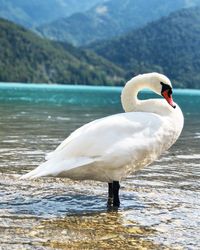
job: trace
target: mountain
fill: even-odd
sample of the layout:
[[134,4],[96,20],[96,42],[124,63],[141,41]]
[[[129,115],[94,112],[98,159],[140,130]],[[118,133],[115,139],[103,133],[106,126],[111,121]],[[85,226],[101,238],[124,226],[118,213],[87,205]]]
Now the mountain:
[[68,44],[58,43],[43,39],[30,31],[27,30],[6,20],[0,19],[0,82],[41,82],[52,83],[75,84],[91,84],[95,85],[97,84],[112,85],[120,83],[122,81],[123,71],[119,68],[101,57],[90,51],[78,49]]
[[101,0],[86,0],[82,1],[78,0],[47,0],[49,1],[39,0],[30,1],[26,0],[0,0],[0,17],[10,20],[14,22],[30,28],[40,25],[44,23],[47,23],[59,18],[68,16],[76,12],[85,11],[93,6],[98,3],[103,1]]
[[40,26],[37,30],[44,36],[54,40],[67,41],[77,46],[87,44],[99,40],[109,39],[120,35],[132,30],[143,26],[152,21],[167,15],[172,12],[180,9],[192,6],[200,5],[200,0],[160,0],[120,0],[110,0],[93,7],[84,13],[83,12],[74,14],[69,17],[58,20],[51,23]]
[[175,82],[177,87],[200,88],[200,12],[200,8],[191,8],[189,9],[185,9],[171,14],[167,17],[162,18],[159,20],[149,24],[143,28],[133,31],[126,35],[114,40],[96,43],[91,45],[90,48],[100,55],[121,67],[127,71],[127,76],[144,72],[158,71],[167,75]]

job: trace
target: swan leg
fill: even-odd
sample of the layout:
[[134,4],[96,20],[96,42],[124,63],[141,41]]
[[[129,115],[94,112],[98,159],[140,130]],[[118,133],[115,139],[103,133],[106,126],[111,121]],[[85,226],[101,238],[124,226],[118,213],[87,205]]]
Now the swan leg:
[[111,207],[113,203],[113,183],[108,183],[108,194],[107,207]]
[[113,207],[119,207],[120,205],[119,192],[120,186],[119,181],[113,181]]

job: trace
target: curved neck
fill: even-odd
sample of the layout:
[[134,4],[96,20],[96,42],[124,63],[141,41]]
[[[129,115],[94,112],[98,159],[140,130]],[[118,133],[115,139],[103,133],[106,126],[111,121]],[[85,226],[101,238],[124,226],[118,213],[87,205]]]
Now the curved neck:
[[149,79],[148,80],[143,77],[139,76],[133,78],[129,81],[126,84],[122,91],[121,98],[122,105],[125,112],[129,112],[138,111],[145,112],[162,113],[161,110],[162,108],[169,110],[169,108],[166,104],[164,100],[156,99],[143,100],[139,100],[137,97],[139,91],[145,88],[151,89],[156,93],[153,82]]

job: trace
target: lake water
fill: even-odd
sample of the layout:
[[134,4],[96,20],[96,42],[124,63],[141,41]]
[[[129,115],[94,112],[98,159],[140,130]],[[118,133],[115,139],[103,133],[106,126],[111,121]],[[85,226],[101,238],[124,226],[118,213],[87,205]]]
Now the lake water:
[[[176,90],[173,98],[182,108],[185,118],[185,125],[182,135],[175,145],[158,160],[151,165],[121,183],[121,208],[117,211],[107,211],[106,205],[107,195],[107,184],[90,181],[79,182],[66,179],[48,178],[33,180],[19,180],[18,177],[34,168],[42,162],[46,153],[53,150],[71,132],[83,124],[100,117],[121,112],[120,88],[56,86],[8,84],[0,84],[0,225],[0,249],[120,249],[200,249],[200,146],[200,91],[186,90]],[[153,95],[145,91],[141,98],[148,98]]]

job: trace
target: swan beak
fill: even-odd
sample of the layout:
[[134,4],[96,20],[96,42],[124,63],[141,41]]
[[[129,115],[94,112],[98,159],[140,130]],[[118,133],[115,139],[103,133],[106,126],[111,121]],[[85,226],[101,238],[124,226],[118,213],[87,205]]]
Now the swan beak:
[[176,106],[173,101],[172,96],[173,95],[169,94],[168,90],[166,90],[162,92],[162,95],[169,104],[171,106],[172,106],[175,110]]

